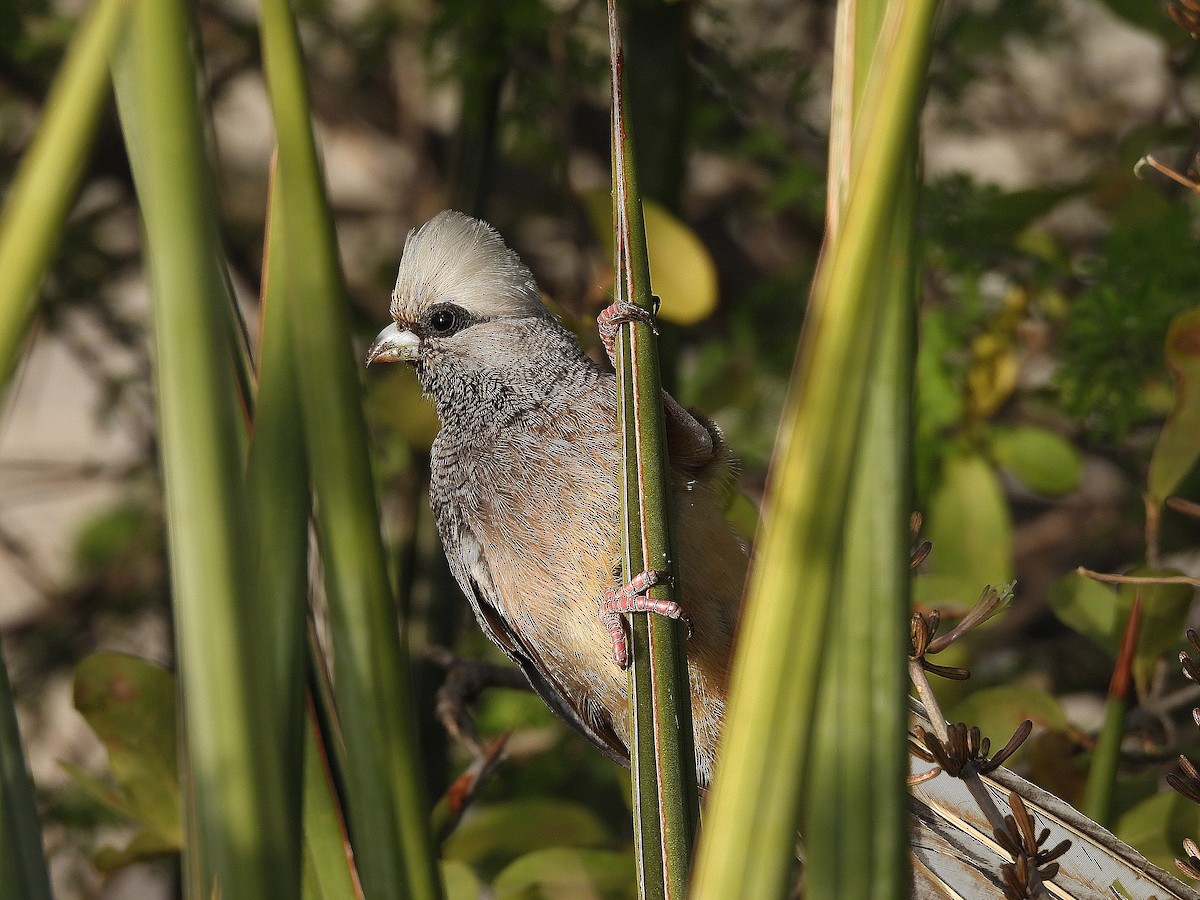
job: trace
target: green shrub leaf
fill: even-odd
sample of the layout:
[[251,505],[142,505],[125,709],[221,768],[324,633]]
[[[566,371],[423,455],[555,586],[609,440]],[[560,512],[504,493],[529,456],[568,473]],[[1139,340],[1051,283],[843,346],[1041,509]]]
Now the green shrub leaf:
[[995,460],[1014,475],[1027,487],[1037,493],[1049,496],[1060,496],[1075,490],[1079,483],[1081,468],[1081,455],[1072,444],[1060,436],[1046,429],[1034,426],[1019,426],[1010,428],[996,428],[991,432],[990,448]]

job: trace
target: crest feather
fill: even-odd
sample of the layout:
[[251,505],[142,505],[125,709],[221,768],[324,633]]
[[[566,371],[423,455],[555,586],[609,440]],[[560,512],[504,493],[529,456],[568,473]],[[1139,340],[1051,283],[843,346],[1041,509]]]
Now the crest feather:
[[507,247],[498,232],[487,223],[452,210],[444,210],[408,234],[391,302],[390,312],[396,320],[415,320],[429,307],[438,303],[453,303],[482,318],[548,316],[532,274],[514,251]]

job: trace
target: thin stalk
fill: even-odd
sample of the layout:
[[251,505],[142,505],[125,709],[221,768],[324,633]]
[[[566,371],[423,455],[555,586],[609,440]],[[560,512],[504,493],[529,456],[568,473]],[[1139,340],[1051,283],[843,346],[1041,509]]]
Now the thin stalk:
[[156,390],[184,729],[187,737],[185,811],[194,840],[188,845],[186,865],[201,881],[188,880],[188,896],[207,899],[217,892],[226,900],[270,896],[288,877],[286,790],[272,743],[260,739],[261,725],[276,714],[264,682],[259,679],[249,611],[255,602],[243,481],[242,427],[232,373],[225,277],[219,266],[220,245],[196,87],[188,13],[180,2],[137,3],[114,75],[142,215],[153,302]]
[[[698,799],[685,642],[682,623],[655,615],[635,615],[631,617],[630,722],[635,839],[641,898],[684,897],[698,818]],[[666,443],[658,352],[653,330],[645,323],[622,324],[616,346],[618,430],[622,438],[623,482],[622,496],[624,576],[627,580],[643,570],[671,571],[672,582],[651,588],[652,598],[677,600],[678,571],[672,532],[672,491]],[[653,312],[645,230],[623,85],[621,42],[614,3],[609,1],[609,19],[612,77],[612,139],[614,216],[616,232],[616,300]]]
[[334,693],[346,744],[346,783],[350,834],[365,893],[373,898],[439,898],[441,885],[431,841],[411,695],[408,655],[400,637],[379,528],[379,519],[369,458],[359,376],[350,337],[349,307],[340,271],[332,221],[311,126],[310,103],[296,23],[285,0],[263,0],[261,41],[279,149],[278,186],[287,211],[284,227],[289,266],[289,308],[305,433],[317,502],[317,525],[329,602],[334,662]]
[[7,385],[35,311],[37,286],[53,255],[76,193],[99,118],[109,93],[109,60],[129,12],[130,0],[97,0],[83,17],[53,83],[34,136],[19,165],[0,216],[0,358],[0,385]]
[[1109,827],[1111,823],[1113,792],[1120,760],[1120,753],[1129,705],[1129,695],[1132,682],[1132,669],[1135,658],[1142,617],[1140,592],[1135,597],[1124,633],[1121,647],[1110,683],[1103,722],[1091,759],[1082,806],[1083,813],[1101,826]]
[[920,103],[936,1],[912,0],[891,4],[860,111],[862,153],[841,225],[820,263],[783,420],[766,504],[767,512],[752,573],[735,656],[721,752],[692,883],[695,898],[778,897],[787,894],[803,779],[809,763],[811,731],[853,468],[865,405],[869,361],[877,351],[877,327],[886,297],[871,289],[874,263],[894,232],[891,203],[900,191]]
[[42,844],[42,828],[37,808],[33,781],[28,770],[17,719],[13,694],[4,659],[0,652],[0,896],[24,898],[28,900],[52,900],[51,886]]

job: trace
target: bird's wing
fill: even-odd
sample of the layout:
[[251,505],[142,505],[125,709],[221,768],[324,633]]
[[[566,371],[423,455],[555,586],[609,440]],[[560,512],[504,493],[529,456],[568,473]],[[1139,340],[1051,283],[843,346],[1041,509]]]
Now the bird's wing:
[[476,551],[449,555],[452,572],[468,599],[484,632],[524,673],[531,686],[552,711],[586,738],[609,758],[625,766],[629,765],[629,754],[626,745],[607,721],[586,714],[573,703],[570,696],[547,669],[538,653],[509,622],[496,602],[497,592],[481,545],[468,533],[460,531],[459,537],[465,548],[473,544]]

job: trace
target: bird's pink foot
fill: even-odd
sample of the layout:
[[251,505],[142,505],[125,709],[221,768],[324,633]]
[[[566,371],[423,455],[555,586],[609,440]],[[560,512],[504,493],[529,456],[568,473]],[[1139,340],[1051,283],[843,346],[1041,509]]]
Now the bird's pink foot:
[[628,302],[615,302],[601,311],[597,318],[599,333],[609,358],[615,364],[615,347],[618,330],[621,324],[632,322],[641,322],[647,324],[657,335],[658,331],[655,316],[659,302],[657,297],[654,297],[655,313]]
[[670,583],[671,577],[668,573],[651,569],[637,575],[630,582],[617,589],[607,588],[601,603],[601,621],[608,628],[612,641],[613,660],[620,668],[625,669],[629,666],[628,639],[625,623],[622,617],[626,613],[650,612],[681,620],[686,624],[689,638],[694,630],[692,620],[675,601],[650,598],[645,592],[658,583]]

